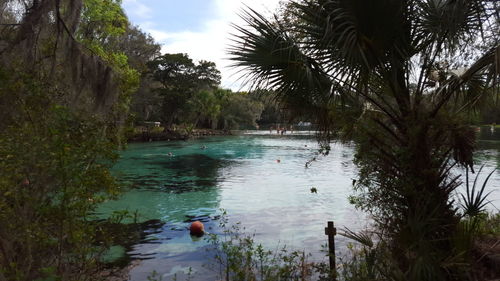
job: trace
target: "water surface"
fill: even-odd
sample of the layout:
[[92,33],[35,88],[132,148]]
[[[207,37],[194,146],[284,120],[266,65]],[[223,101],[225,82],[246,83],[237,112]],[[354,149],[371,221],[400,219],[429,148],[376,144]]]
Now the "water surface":
[[[207,138],[181,142],[157,142],[130,144],[113,170],[119,178],[130,184],[131,188],[118,200],[105,203],[99,210],[104,217],[113,211],[126,209],[139,214],[138,219],[144,223],[145,232],[142,241],[126,249],[115,247],[117,255],[141,260],[140,264],[131,271],[132,280],[145,280],[154,270],[167,281],[176,273],[181,276],[191,266],[196,280],[213,280],[215,273],[203,266],[210,262],[207,242],[203,239],[193,239],[186,230],[192,220],[202,220],[210,233],[220,233],[219,220],[221,209],[226,209],[230,223],[241,222],[247,233],[255,234],[255,240],[272,249],[285,245],[311,253],[314,261],[323,260],[325,255],[319,251],[326,240],[324,229],[327,221],[333,220],[338,227],[348,227],[356,231],[369,225],[369,219],[348,203],[348,196],[352,194],[352,180],[356,178],[356,168],[352,162],[354,148],[352,144],[333,144],[330,155],[325,157],[317,154],[318,146],[312,135],[297,133],[280,136],[262,132],[255,132],[245,135]],[[486,165],[485,170],[490,171],[500,161],[500,133],[486,128],[480,132],[481,141],[478,146],[477,161]],[[489,187],[492,191],[500,186],[500,175],[498,171],[493,174]],[[337,235],[337,251],[345,247],[348,241]],[[494,211],[494,205],[500,194],[494,192],[491,197],[494,203],[489,208]],[[313,158],[317,158],[307,169],[304,165]],[[310,193],[313,186],[317,189],[318,193]]]

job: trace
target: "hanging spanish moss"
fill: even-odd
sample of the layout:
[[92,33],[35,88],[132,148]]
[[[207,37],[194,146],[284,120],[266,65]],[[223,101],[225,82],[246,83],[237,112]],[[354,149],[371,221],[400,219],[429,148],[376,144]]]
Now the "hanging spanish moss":
[[110,111],[117,97],[118,83],[112,68],[104,59],[80,42],[76,36],[81,19],[83,4],[83,0],[41,0],[29,1],[7,0],[0,3],[2,19],[0,26],[0,67],[8,71],[16,71],[30,74],[46,81],[57,81],[56,86],[66,93],[59,98],[61,103],[72,108],[89,110],[98,113],[104,114]]

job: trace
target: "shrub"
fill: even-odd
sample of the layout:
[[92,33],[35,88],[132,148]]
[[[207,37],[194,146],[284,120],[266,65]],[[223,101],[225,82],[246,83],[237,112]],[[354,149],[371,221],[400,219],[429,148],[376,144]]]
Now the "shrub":
[[240,223],[229,226],[226,215],[222,216],[220,225],[223,230],[223,235],[210,234],[208,239],[212,246],[209,251],[215,251],[214,263],[207,265],[217,272],[220,279],[227,280],[241,281],[264,280],[298,280],[296,281],[310,280],[314,277],[326,280],[328,273],[324,264],[316,264],[308,261],[309,255],[303,251],[291,250],[285,245],[281,247],[279,246],[273,251],[264,248],[264,246],[255,242],[255,235],[244,234],[245,229],[241,227]]
[[97,117],[85,117],[53,102],[52,97],[58,94],[57,90],[26,77],[11,79],[5,76],[0,81],[0,100],[11,100],[11,111],[4,114],[5,122],[0,133],[0,206],[0,280],[59,280],[43,278],[59,278],[63,280],[90,280],[93,272],[97,269],[98,257],[104,249],[93,244],[95,232],[95,224],[89,222],[90,216],[98,203],[118,193],[118,187],[108,169],[116,157],[114,150],[117,146],[107,137],[112,134],[111,127]]

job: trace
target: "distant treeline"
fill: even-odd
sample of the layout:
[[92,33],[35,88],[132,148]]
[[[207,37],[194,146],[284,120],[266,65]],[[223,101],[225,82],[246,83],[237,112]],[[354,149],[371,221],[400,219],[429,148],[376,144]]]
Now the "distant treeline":
[[249,92],[235,92],[220,87],[221,72],[216,68],[215,63],[207,61],[194,62],[188,55],[179,53],[158,55],[146,63],[141,78],[141,85],[136,93],[132,98],[132,116],[135,125],[140,125],[146,122],[157,121],[161,122],[162,127],[169,128],[180,126],[225,130],[229,129],[256,128],[263,124],[288,123],[290,114],[276,102],[272,91],[257,90]]

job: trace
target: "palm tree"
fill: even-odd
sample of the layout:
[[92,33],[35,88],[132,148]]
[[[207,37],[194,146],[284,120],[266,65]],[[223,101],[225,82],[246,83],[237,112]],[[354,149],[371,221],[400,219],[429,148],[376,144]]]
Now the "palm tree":
[[331,136],[339,132],[347,133],[357,141],[355,161],[359,168],[359,179],[355,187],[359,192],[356,205],[370,213],[391,243],[391,251],[407,280],[442,280],[455,278],[449,267],[450,256],[454,254],[451,239],[455,233],[459,218],[451,195],[461,180],[450,171],[455,164],[472,168],[475,134],[463,121],[465,116],[485,99],[498,93],[500,64],[499,15],[498,4],[494,1],[466,0],[299,0],[288,3],[285,10],[270,20],[249,8],[242,15],[248,26],[235,26],[236,34],[229,52],[234,63],[246,76],[245,82],[256,88],[271,88],[277,93],[277,99],[298,112],[314,113],[322,133],[320,140],[327,145]]

